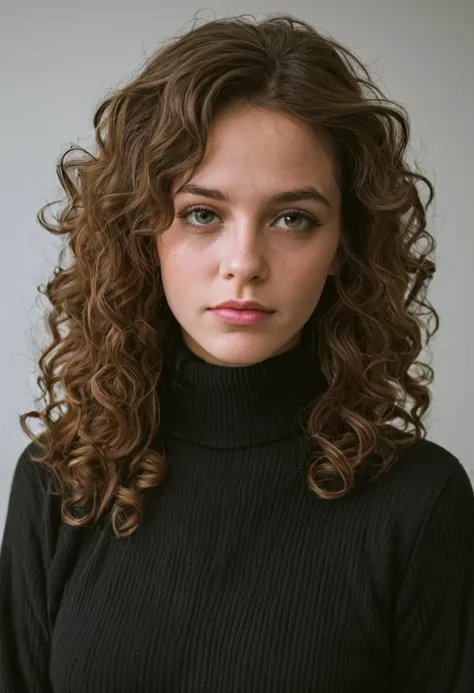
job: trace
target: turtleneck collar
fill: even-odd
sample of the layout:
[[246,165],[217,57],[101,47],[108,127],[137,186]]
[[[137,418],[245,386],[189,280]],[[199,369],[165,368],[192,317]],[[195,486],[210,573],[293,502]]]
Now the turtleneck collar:
[[165,396],[160,398],[162,417],[160,429],[166,435],[170,434],[195,444],[217,448],[232,448],[259,445],[280,439],[301,430],[301,416],[304,407],[316,398],[324,389],[324,378],[318,364],[317,356],[311,345],[308,335],[304,331],[300,343],[292,349],[252,365],[239,367],[210,364],[193,353],[179,336],[166,359],[163,377],[165,385]]

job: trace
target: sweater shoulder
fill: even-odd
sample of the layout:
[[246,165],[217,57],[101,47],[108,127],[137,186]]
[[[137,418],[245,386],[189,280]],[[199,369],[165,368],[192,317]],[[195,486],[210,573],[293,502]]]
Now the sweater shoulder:
[[[416,548],[423,539],[425,552],[444,550],[441,537],[460,535],[466,526],[474,526],[474,490],[466,469],[459,459],[448,449],[426,438],[412,446],[399,446],[396,459],[387,471],[371,478],[361,486],[360,493],[354,496],[356,503],[360,500],[361,506],[357,508],[357,516],[365,518],[371,543],[376,550],[375,564],[381,559],[385,571],[392,575],[398,584],[406,573],[412,557],[417,557]],[[390,563],[389,568],[383,561]]]
[[428,439],[411,446],[401,446],[397,451],[397,459],[387,471],[372,479],[365,488],[372,503],[372,510],[380,522],[381,531],[393,535],[399,541],[412,547],[417,537],[430,519],[436,508],[436,515],[451,518],[460,504],[468,508],[471,513],[474,506],[474,489],[466,469],[459,459],[448,449]]
[[472,488],[470,480],[466,469],[458,457],[449,450],[441,445],[425,438],[414,445],[397,445],[395,458],[387,470],[367,474],[362,485],[375,503],[380,503],[386,513],[391,507],[396,514],[407,511],[411,512],[416,508],[421,511],[432,503],[452,478]]
[[427,492],[436,494],[443,489],[452,478],[464,478],[470,483],[467,471],[461,460],[445,447],[426,438],[413,446],[400,447],[397,452],[397,459],[394,465],[394,480],[403,485],[417,489],[422,488]]
[[5,541],[20,542],[31,543],[34,537],[42,546],[45,559],[51,558],[54,542],[54,538],[57,533],[60,517],[60,504],[55,474],[46,466],[34,461],[34,457],[38,457],[41,451],[36,442],[30,442],[21,452],[16,462],[11,481],[5,527],[4,533]]
[[15,497],[15,502],[24,505],[33,502],[34,507],[43,506],[56,492],[56,484],[54,473],[46,466],[35,461],[34,458],[38,456],[41,451],[39,447],[35,442],[31,442],[22,450],[16,462],[11,483],[11,495]]
[[451,451],[426,438],[413,445],[397,445],[394,459],[385,471],[375,468],[371,471],[364,470],[359,487],[359,493],[355,496],[370,503],[372,511],[388,522],[404,522],[410,518],[420,518],[428,513],[451,479],[460,479],[462,484],[472,488],[466,469],[458,458]]

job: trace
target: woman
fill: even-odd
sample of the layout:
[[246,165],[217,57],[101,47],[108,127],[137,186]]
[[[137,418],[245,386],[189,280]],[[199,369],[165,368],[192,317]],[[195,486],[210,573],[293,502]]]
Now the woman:
[[[474,690],[474,493],[460,460],[427,438],[422,419],[429,406],[432,369],[416,359],[438,327],[438,316],[426,297],[434,242],[426,227],[426,209],[434,196],[431,182],[408,166],[409,119],[403,109],[384,99],[355,55],[306,24],[285,14],[259,22],[243,17],[210,21],[162,47],[131,82],[104,100],[94,118],[97,153],[62,158],[57,172],[68,197],[55,226],[38,214],[43,227],[66,237],[73,262],[56,270],[45,292],[53,306],[48,319],[52,341],[39,360],[44,406],[20,418],[31,441],[16,465],[1,554],[0,689],[6,693],[186,692],[463,693]],[[35,437],[25,418],[39,417],[44,430]],[[415,184],[421,181],[428,186],[429,200],[423,205]]]

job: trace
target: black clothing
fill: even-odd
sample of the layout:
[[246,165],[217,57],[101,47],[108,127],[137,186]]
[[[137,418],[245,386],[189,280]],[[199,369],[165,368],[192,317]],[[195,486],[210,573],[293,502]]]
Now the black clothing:
[[169,468],[168,477],[148,498],[144,519],[135,535],[119,540],[104,526],[74,528],[60,522],[58,497],[47,492],[53,482],[47,470],[28,461],[31,445],[22,452],[15,470],[0,559],[0,693],[442,693],[474,693],[474,492],[461,462],[441,446],[427,440],[402,451],[394,467],[371,483],[360,482],[352,493],[339,500],[321,500],[306,485],[304,438],[298,415],[324,385],[321,376],[314,373],[314,355],[305,340],[298,347],[253,366],[228,368],[205,363],[180,343],[169,366],[162,432]]

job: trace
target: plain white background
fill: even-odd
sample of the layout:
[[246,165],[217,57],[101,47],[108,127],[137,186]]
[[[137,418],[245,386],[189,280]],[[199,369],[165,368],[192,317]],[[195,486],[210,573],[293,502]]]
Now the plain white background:
[[49,303],[37,294],[37,286],[46,282],[56,263],[60,243],[36,223],[36,213],[44,203],[63,197],[54,169],[60,154],[73,142],[86,147],[92,142],[92,115],[107,90],[126,82],[160,43],[191,28],[193,22],[244,13],[261,18],[268,13],[288,11],[341,41],[363,59],[386,94],[406,106],[411,116],[412,136],[410,156],[436,184],[436,202],[430,209],[429,223],[438,245],[435,259],[439,267],[429,295],[441,317],[441,328],[428,355],[436,372],[432,406],[427,419],[429,438],[451,450],[462,461],[474,481],[472,446],[474,318],[472,309],[474,240],[472,206],[474,194],[473,69],[474,0],[299,0],[274,2],[218,1],[209,6],[183,0],[171,3],[148,0],[83,0],[79,3],[62,0],[2,0],[0,30],[1,167],[0,340],[0,525],[2,533],[12,473],[20,452],[29,442],[19,426],[17,415],[33,407],[33,398],[37,396],[36,343],[42,343],[42,314]]

